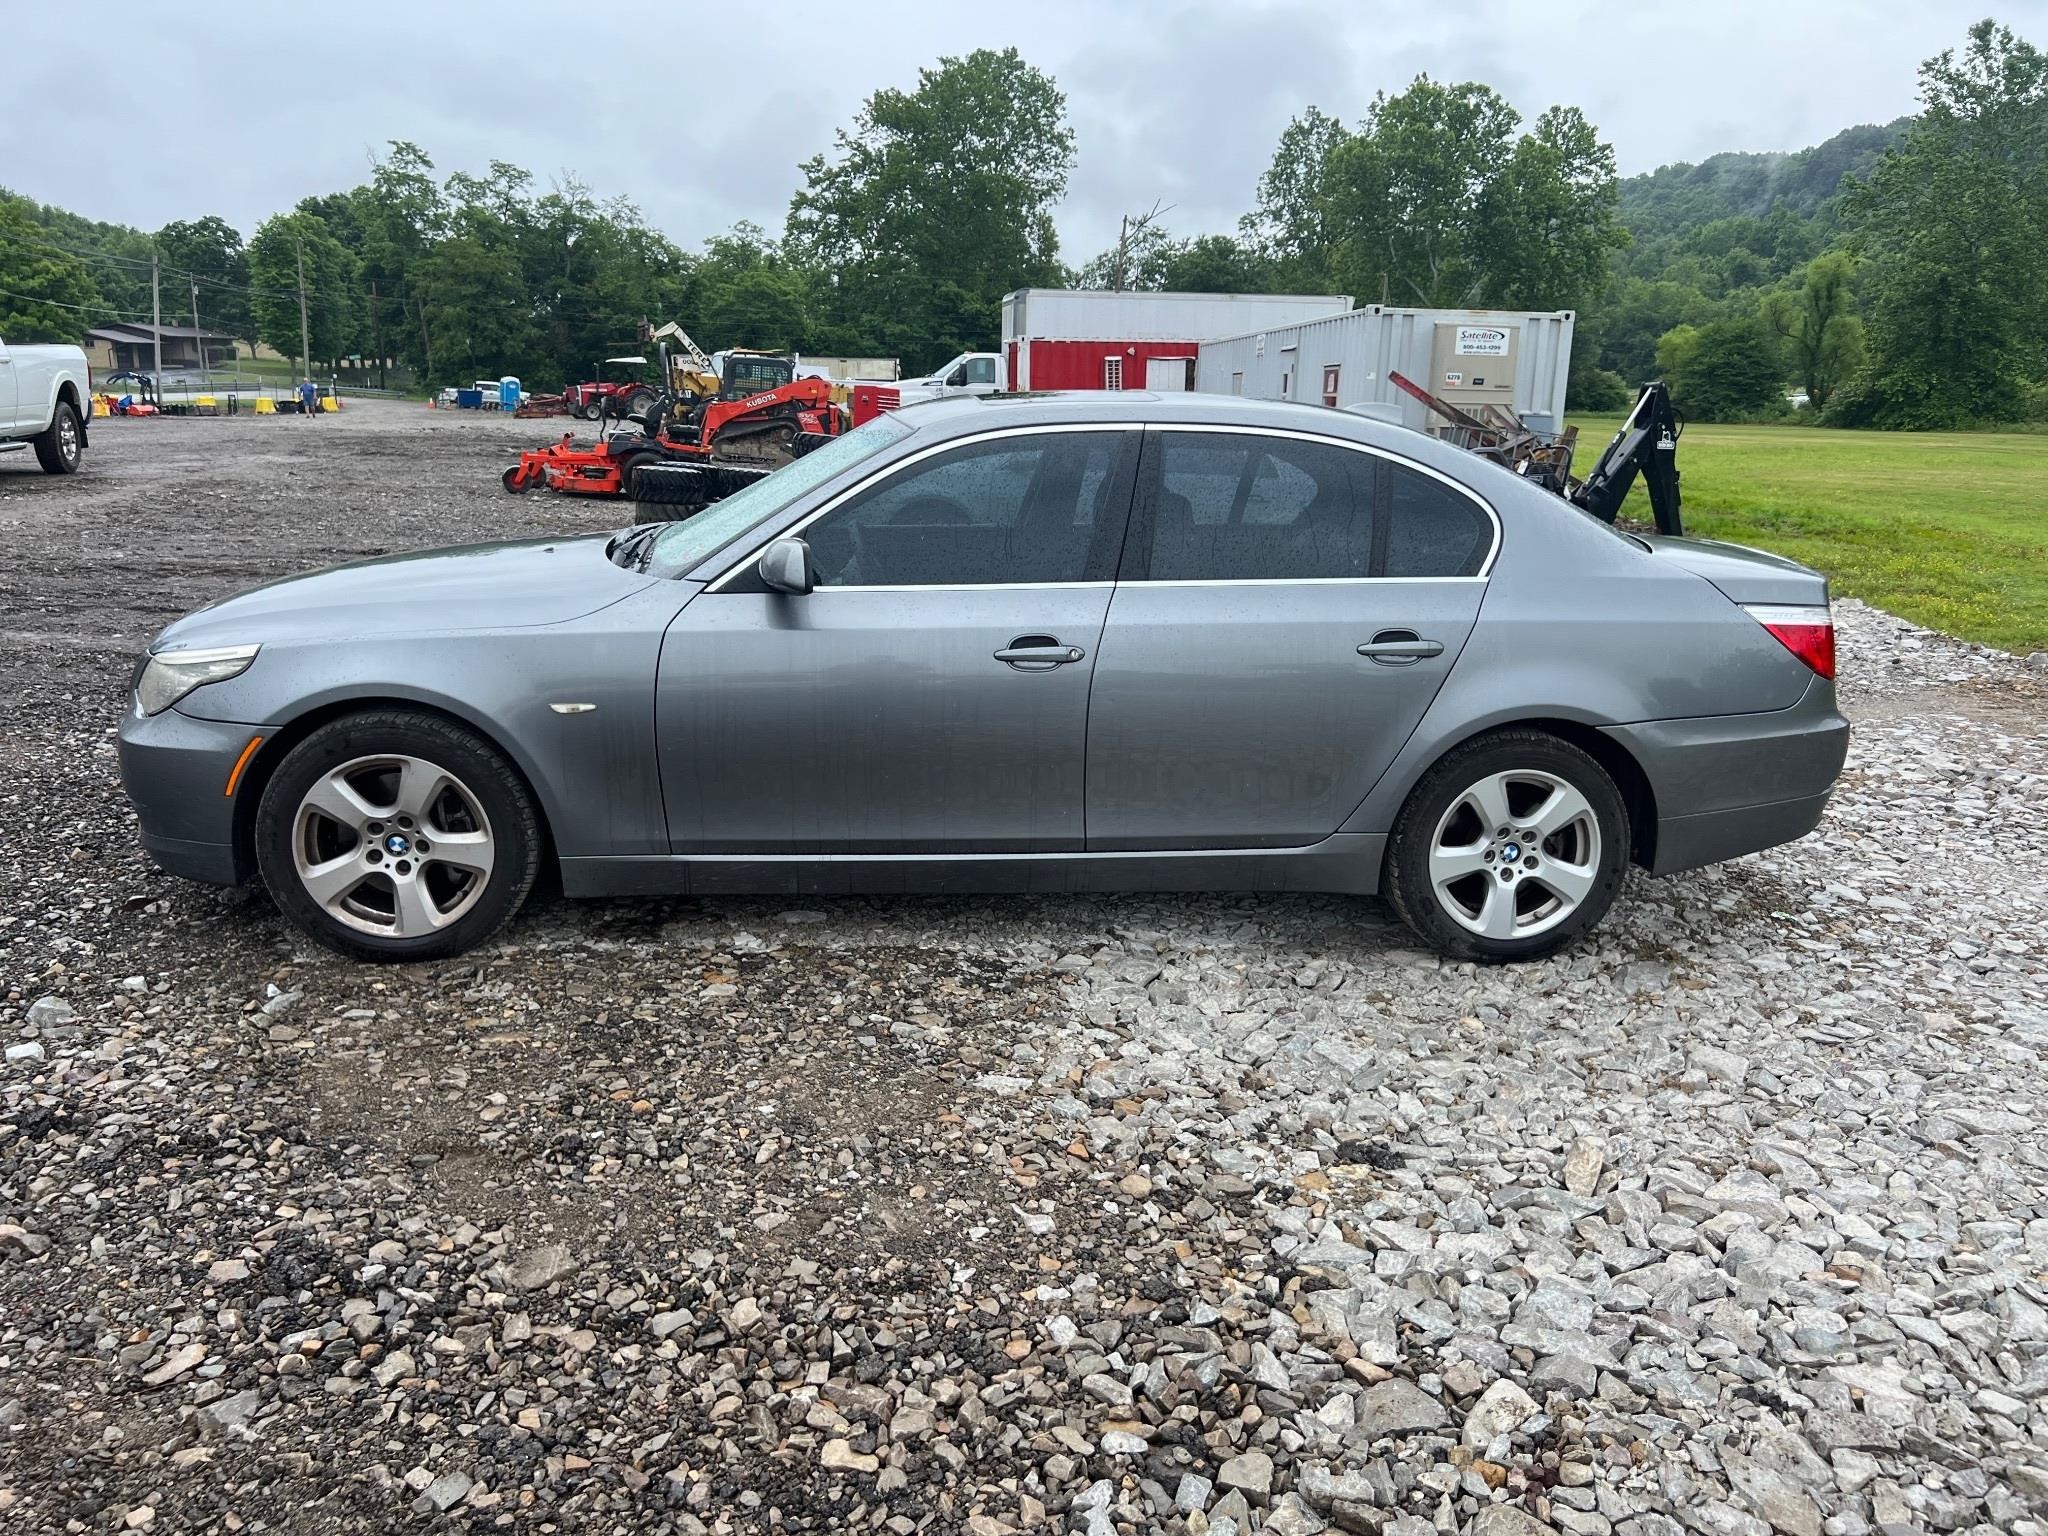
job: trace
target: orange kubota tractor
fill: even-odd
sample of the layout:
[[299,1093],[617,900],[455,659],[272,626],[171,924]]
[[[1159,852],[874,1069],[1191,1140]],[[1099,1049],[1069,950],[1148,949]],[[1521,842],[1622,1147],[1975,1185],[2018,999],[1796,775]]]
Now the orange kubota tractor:
[[[518,494],[537,486],[570,494],[621,495],[672,505],[704,505],[845,430],[845,416],[831,400],[828,381],[796,378],[791,357],[735,350],[724,355],[716,392],[705,396],[674,388],[662,391],[637,418],[638,430],[604,431],[608,411],[600,416],[597,444],[579,449],[572,433],[546,448],[527,452],[501,476],[505,490]],[[666,345],[662,349],[662,377],[674,380]]]

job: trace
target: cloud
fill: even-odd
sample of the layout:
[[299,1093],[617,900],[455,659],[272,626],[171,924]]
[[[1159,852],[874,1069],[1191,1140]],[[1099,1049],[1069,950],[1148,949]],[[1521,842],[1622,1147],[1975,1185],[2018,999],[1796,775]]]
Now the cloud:
[[[1567,0],[1457,8],[1262,0],[1044,0],[1025,11],[911,1],[825,9],[796,23],[760,10],[672,7],[573,8],[472,0],[403,5],[365,0],[351,7],[124,9],[118,31],[84,28],[63,8],[26,8],[8,17],[11,56],[37,65],[9,70],[8,109],[19,151],[0,174],[12,190],[86,215],[146,227],[215,211],[245,230],[304,196],[353,186],[388,138],[418,142],[446,173],[508,159],[546,181],[573,173],[602,197],[625,195],[676,240],[690,246],[744,218],[779,227],[805,157],[824,150],[875,88],[914,86],[917,70],[944,54],[1014,44],[1065,89],[1080,156],[1059,221],[1064,253],[1077,263],[1112,241],[1120,214],[1166,201],[1176,233],[1227,231],[1248,207],[1282,126],[1310,103],[1354,121],[1380,90],[1397,91],[1418,73],[1490,83],[1529,116],[1558,101],[1582,106],[1632,173],[1726,149],[1796,149],[1858,122],[1884,121],[1913,109],[1916,64],[1961,39],[1982,1],[1722,0],[1721,5],[1658,8]],[[2048,44],[2048,0],[2006,5],[2015,30]]]

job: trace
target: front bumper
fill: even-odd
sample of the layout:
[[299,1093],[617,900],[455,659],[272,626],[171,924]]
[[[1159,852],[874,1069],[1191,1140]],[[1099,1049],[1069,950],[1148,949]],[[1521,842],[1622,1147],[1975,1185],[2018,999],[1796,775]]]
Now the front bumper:
[[1846,757],[1849,726],[1836,707],[1834,685],[1816,677],[1799,703],[1787,709],[1759,714],[1660,721],[1605,728],[1605,733],[1626,747],[1648,778],[1658,813],[1650,866],[1652,874],[1667,874],[1731,858],[1801,838],[1818,823]]
[[236,849],[235,800],[226,793],[230,773],[251,739],[264,733],[256,726],[191,718],[174,707],[153,716],[142,716],[131,704],[117,734],[122,785],[141,822],[141,842],[154,861],[169,874],[227,886],[246,882],[255,873],[248,857]]

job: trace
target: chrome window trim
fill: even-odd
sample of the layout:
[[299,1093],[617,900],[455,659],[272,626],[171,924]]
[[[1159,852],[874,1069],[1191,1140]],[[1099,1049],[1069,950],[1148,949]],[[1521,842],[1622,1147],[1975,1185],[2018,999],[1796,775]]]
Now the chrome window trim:
[[[767,544],[779,538],[800,536],[805,529],[852,497],[884,484],[900,472],[942,452],[994,440],[1073,432],[1142,432],[1144,424],[1136,422],[1041,424],[997,428],[949,438],[894,461],[841,492],[752,550],[709,582],[706,593],[723,591],[724,584],[756,561]],[[1114,586],[1113,582],[1095,583],[1015,583],[938,586],[868,587],[848,586],[818,587],[814,591],[897,591],[998,590],[1035,587]]]
[[1118,585],[1113,581],[1059,582],[899,585],[876,584],[815,587],[810,595],[850,592],[883,592],[892,593],[937,592],[1028,591],[1067,591],[1108,590]]
[[1486,514],[1493,532],[1492,545],[1478,573],[1469,577],[1280,578],[1248,581],[1212,580],[1173,582],[1132,581],[1129,585],[1242,585],[1302,582],[1484,581],[1489,578],[1503,543],[1503,524],[1495,507],[1469,486],[1446,473],[1390,449],[1345,438],[1296,429],[1248,425],[1172,422],[1146,424],[1146,430],[1164,432],[1196,432],[1214,435],[1243,435],[1282,438],[1348,449],[1379,457],[1438,481],[1468,498]]
[[1392,577],[1192,579],[1130,580],[1118,584],[1133,589],[1154,588],[1264,587],[1281,586],[1374,586],[1394,584],[1483,584],[1489,579],[1483,575],[1451,577]]
[[[1043,435],[1052,433],[1157,431],[1274,437],[1343,448],[1379,457],[1442,483],[1468,498],[1487,515],[1494,538],[1479,572],[1470,576],[1206,579],[1125,582],[1131,587],[1217,587],[1379,584],[1488,581],[1503,545],[1503,524],[1495,507],[1471,487],[1438,469],[1377,445],[1297,429],[1233,424],[1169,422],[1088,423],[1050,423],[991,429],[944,440],[899,459],[841,492],[726,567],[705,586],[706,593],[719,593],[729,580],[751,566],[774,538],[800,536],[810,525],[852,497],[937,454],[956,448],[1003,438]],[[842,586],[815,588],[820,592],[884,592],[1076,589],[1117,586],[1117,582]]]

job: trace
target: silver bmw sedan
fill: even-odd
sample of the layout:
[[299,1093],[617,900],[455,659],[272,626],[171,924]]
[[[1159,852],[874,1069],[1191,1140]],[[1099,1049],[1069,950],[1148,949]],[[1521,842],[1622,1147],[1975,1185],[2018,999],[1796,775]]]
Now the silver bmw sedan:
[[1600,921],[1632,864],[1663,875],[1796,839],[1815,827],[1845,757],[1826,583],[1816,572],[1748,548],[1620,533],[1507,471],[1400,427],[1313,406],[1135,393],[953,399],[878,418],[681,523],[374,559],[261,586],[175,621],[150,646],[119,733],[123,776],[149,852],[169,872],[224,884],[257,879],[306,933],[365,960],[418,961],[476,946],[512,918],[545,865],[573,897],[666,893],[1005,892],[1204,889],[1382,892],[1425,943],[1458,958],[1507,962],[1557,951]]

